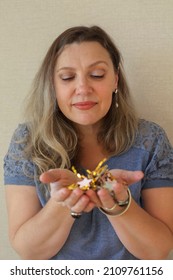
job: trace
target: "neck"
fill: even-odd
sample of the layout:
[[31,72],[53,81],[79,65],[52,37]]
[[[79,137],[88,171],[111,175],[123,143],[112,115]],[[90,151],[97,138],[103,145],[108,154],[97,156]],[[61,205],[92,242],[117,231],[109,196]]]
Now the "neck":
[[77,159],[79,165],[80,164],[82,166],[91,170],[94,170],[98,164],[102,159],[106,157],[107,159],[108,155],[107,152],[106,152],[101,144],[102,143],[98,143],[97,136],[98,130],[98,126],[83,126],[79,127],[78,125],[79,139],[80,137],[79,144],[79,151]]
[[83,140],[84,142],[88,139],[93,140],[95,143],[97,140],[97,135],[99,130],[99,126],[97,125],[92,125],[86,126],[78,125],[77,128],[79,134],[79,138],[82,144]]

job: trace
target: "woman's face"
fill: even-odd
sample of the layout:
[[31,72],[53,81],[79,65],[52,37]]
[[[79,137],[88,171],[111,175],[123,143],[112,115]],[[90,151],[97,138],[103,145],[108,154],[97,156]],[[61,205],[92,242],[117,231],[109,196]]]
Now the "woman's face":
[[82,43],[75,43],[67,45],[59,56],[55,65],[54,78],[54,83],[57,101],[59,108],[65,116],[76,124],[85,126],[99,124],[102,119],[107,113],[111,105],[113,92],[117,87],[118,77],[114,70],[113,64],[108,52],[98,42],[84,42]]

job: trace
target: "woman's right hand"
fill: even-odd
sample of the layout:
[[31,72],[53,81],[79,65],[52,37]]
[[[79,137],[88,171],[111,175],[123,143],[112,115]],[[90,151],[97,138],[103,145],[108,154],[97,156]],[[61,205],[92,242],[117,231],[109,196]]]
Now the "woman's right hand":
[[[50,193],[52,198],[62,205],[68,207],[72,211],[77,213],[84,212],[89,212],[95,207],[100,207],[101,203],[95,191],[91,190],[87,192],[85,192],[79,188],[77,188],[73,190],[69,190],[67,187],[72,184],[74,183],[75,184],[81,180],[71,171],[66,169],[52,169],[48,171],[41,174],[40,179],[43,183],[47,183],[51,185],[50,186],[51,192]],[[89,195],[86,194],[88,193]]]

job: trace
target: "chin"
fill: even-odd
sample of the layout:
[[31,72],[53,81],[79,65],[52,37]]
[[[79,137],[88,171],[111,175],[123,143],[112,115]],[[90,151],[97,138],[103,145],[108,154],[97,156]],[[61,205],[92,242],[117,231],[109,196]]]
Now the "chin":
[[80,120],[82,119],[74,121],[77,125],[82,126],[92,126],[100,123],[100,119],[92,120],[94,119],[90,120]]

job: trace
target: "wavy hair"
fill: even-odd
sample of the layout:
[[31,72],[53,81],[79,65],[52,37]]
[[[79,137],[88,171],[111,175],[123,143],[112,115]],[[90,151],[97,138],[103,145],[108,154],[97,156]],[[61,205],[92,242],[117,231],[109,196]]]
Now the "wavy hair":
[[[116,73],[118,73],[118,95],[113,94],[111,107],[103,120],[101,128],[98,134],[98,140],[103,146],[106,151],[111,155],[117,155],[126,151],[130,148],[134,141],[136,133],[138,120],[135,113],[131,100],[129,90],[123,70],[121,54],[109,36],[104,30],[97,26],[88,27],[84,26],[78,26],[67,29],[59,36],[55,40],[49,49],[35,78],[27,102],[26,112],[26,117],[29,134],[25,151],[39,169],[39,173],[43,172],[51,168],[70,168],[71,164],[75,162],[75,159],[78,153],[78,134],[72,122],[64,116],[58,107],[53,82],[53,75],[56,62],[59,56],[67,44],[87,42],[97,42],[108,51],[112,61]],[[120,107],[116,108],[117,97],[119,106]]]

